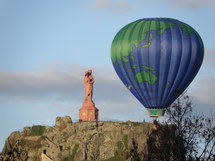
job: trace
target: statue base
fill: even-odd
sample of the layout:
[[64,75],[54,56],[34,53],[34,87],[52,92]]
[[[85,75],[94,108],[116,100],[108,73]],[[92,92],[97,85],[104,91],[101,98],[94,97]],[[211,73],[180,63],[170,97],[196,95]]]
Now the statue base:
[[99,111],[95,106],[94,102],[85,102],[81,105],[83,106],[79,109],[79,121],[98,121],[98,111]]

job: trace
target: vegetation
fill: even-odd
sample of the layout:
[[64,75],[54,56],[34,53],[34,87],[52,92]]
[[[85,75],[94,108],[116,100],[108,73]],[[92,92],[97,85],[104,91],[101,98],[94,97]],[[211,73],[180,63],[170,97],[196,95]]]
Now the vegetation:
[[125,161],[127,159],[128,155],[128,135],[124,135],[122,139],[122,141],[118,141],[116,145],[117,147],[117,148],[114,154],[114,157],[109,158],[105,160],[101,160],[104,161]]
[[[139,156],[138,149],[138,145],[133,137],[132,142],[132,147],[131,147],[129,155],[131,159],[131,161],[140,161],[141,160]],[[144,159],[145,161],[145,158]]]
[[171,107],[167,109],[166,114],[166,119],[163,124],[159,124],[158,129],[152,132],[149,138],[148,143],[148,148],[149,152],[148,159],[150,161],[165,161],[169,160],[180,161],[210,161],[215,160],[215,123],[212,116],[210,119],[202,115],[198,115],[193,113],[193,104],[191,98],[185,93],[180,96],[171,106]]
[[148,161],[185,161],[185,157],[184,152],[185,150],[182,139],[181,138],[176,136],[175,131],[175,127],[170,125],[159,125],[157,130],[153,130],[149,137],[148,142],[147,140],[148,148]]
[[31,131],[32,135],[37,136],[38,136],[42,135],[45,131],[45,126],[38,125],[34,125],[33,127],[32,125]]
[[167,111],[167,119],[166,123],[174,125],[176,129],[176,136],[182,139],[182,140],[184,144],[185,152],[185,156],[186,160],[192,161],[196,161],[215,160],[215,121],[212,116],[209,118],[203,115],[198,115],[193,113],[193,104],[191,98],[185,93],[180,96]]
[[124,135],[123,138],[123,142],[126,149],[127,151],[128,147],[128,135]]
[[75,144],[74,148],[73,149],[72,154],[65,158],[64,161],[74,161],[75,156],[79,147],[79,144]]

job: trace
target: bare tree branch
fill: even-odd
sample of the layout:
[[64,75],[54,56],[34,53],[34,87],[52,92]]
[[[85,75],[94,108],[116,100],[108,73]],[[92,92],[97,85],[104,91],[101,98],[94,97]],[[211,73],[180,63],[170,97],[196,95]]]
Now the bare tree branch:
[[166,115],[166,119],[165,124],[172,125],[176,126],[176,137],[178,137],[182,139],[184,144],[186,160],[193,161],[198,161],[196,160],[203,161],[207,160],[209,161],[214,159],[215,157],[215,125],[214,120],[212,114],[211,118],[206,118],[202,115],[198,115],[193,113],[193,106],[192,99],[186,94],[188,93],[183,93],[167,110]]

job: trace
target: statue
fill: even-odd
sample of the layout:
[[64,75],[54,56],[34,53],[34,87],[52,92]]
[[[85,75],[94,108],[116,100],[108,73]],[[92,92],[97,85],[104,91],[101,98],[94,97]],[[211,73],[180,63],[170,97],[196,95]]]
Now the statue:
[[85,72],[84,78],[83,82],[84,80],[84,88],[85,96],[84,101],[87,102],[94,102],[92,101],[93,93],[93,87],[94,79],[92,75],[92,70],[89,70]]
[[79,110],[79,121],[98,121],[98,108],[96,108],[94,103],[92,99],[93,95],[93,89],[94,79],[92,75],[92,70],[87,70],[84,75],[83,83],[84,83],[84,101],[81,108]]

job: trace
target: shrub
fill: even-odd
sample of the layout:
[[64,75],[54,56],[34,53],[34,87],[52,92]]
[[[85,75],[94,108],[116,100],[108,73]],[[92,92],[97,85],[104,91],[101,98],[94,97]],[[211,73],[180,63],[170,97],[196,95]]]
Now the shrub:
[[31,131],[32,135],[37,136],[38,136],[42,135],[45,131],[45,126],[38,125],[34,125],[33,127],[32,125]]
[[79,144],[75,144],[75,145],[73,149],[72,154],[65,158],[64,161],[74,161],[74,158],[76,154],[79,147]]

